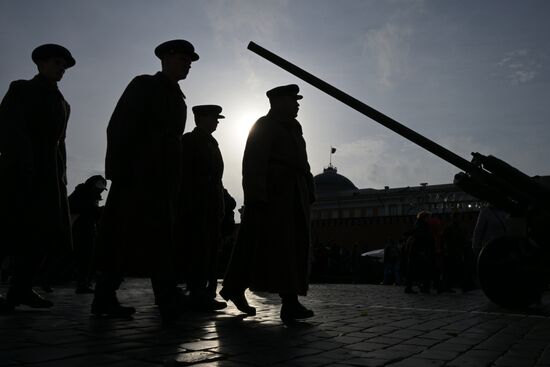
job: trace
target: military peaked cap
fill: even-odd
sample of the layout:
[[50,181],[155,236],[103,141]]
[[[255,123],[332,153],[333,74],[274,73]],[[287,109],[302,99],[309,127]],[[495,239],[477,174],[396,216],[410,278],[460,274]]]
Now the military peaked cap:
[[223,107],[216,105],[198,105],[191,108],[195,116],[208,115],[216,115],[218,119],[222,119],[226,117],[222,115],[221,116],[222,108]]
[[31,55],[32,59],[35,64],[38,64],[38,61],[43,60],[54,57],[59,57],[65,60],[68,68],[73,67],[76,63],[69,50],[62,46],[55,44],[45,44],[35,48]]
[[85,185],[95,187],[99,189],[106,190],[107,188],[107,182],[105,178],[101,175],[95,175],[90,177],[85,181]]
[[300,95],[298,95],[299,91],[299,87],[298,86],[294,84],[289,84],[291,85],[280,86],[272,89],[266,92],[267,97],[270,99],[278,97],[287,96],[294,98],[298,100],[302,99],[304,97]]
[[176,40],[171,40],[163,43],[156,47],[154,51],[155,55],[161,60],[164,56],[178,53],[182,53],[188,55],[192,61],[196,61],[199,59],[199,55],[195,51],[194,46],[189,42],[185,40],[178,39]]

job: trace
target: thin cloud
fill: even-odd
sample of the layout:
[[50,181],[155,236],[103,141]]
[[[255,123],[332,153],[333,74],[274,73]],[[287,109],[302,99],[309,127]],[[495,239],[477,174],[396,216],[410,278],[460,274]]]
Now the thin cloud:
[[386,89],[390,89],[394,86],[395,80],[407,74],[409,70],[409,58],[411,45],[414,35],[414,29],[413,25],[418,22],[418,16],[424,12],[425,8],[425,1],[420,0],[404,3],[398,0],[393,0],[388,3],[398,7],[393,16],[381,27],[374,29],[370,29],[364,34],[363,41],[363,55],[368,58],[373,58],[377,69],[377,75],[379,84]]
[[539,74],[538,70],[542,67],[533,54],[527,49],[519,49],[506,53],[504,57],[496,64],[503,69],[506,74],[505,76],[512,85],[517,85],[532,82]]
[[247,36],[251,34],[261,38],[272,38],[278,28],[285,27],[289,25],[288,9],[289,1],[265,2],[255,2],[244,0],[233,0],[231,1],[208,2],[204,4],[204,8],[211,25],[216,41],[223,45],[229,40],[237,40],[241,42],[242,36]]
[[280,29],[291,27],[289,8],[289,0],[273,2],[261,1],[255,2],[244,0],[234,0],[232,1],[205,2],[203,6],[211,27],[214,39],[218,47],[227,51],[227,55],[233,55],[234,61],[242,67],[241,75],[246,75],[244,81],[251,88],[257,88],[261,84],[260,79],[251,64],[251,59],[242,55],[243,45],[250,41],[251,35],[260,40],[275,40]]
[[[339,173],[347,177],[359,188],[381,188],[387,185],[393,187],[400,187],[416,185],[423,181],[431,184],[448,183],[452,182],[454,175],[459,169],[410,142],[391,138],[391,135],[381,135],[366,137],[350,142],[338,145],[337,151],[333,157],[333,164],[339,168]],[[444,147],[469,160],[471,152],[479,152],[487,154],[497,150],[470,137],[464,136],[446,136],[437,138],[437,142]]]
[[393,24],[386,24],[381,29],[369,30],[365,35],[363,48],[364,54],[374,58],[377,69],[378,80],[381,85],[388,89],[392,88],[394,84],[394,79],[406,70],[409,50],[409,41],[413,33],[412,28],[400,26]]

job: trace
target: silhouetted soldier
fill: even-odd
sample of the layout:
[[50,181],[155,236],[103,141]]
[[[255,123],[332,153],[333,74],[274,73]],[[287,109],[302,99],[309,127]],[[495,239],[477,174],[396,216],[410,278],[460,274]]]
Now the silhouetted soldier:
[[15,255],[15,272],[6,298],[10,308],[22,304],[37,308],[51,307],[52,303],[34,292],[32,288],[32,281],[45,255],[51,253],[70,252],[72,245],[66,187],[66,165],[65,134],[70,111],[70,107],[56,85],[63,77],[65,70],[75,65],[75,60],[67,49],[59,45],[47,44],[37,47],[32,53],[32,59],[38,67],[38,74],[32,80],[20,80],[12,82],[0,106],[0,190],[3,194],[0,222],[1,244],[0,253],[4,254]]
[[159,45],[155,50],[155,55],[161,60],[162,70],[154,75],[142,75],[133,79],[122,95],[112,115],[107,129],[106,178],[112,181],[100,227],[96,263],[101,274],[96,285],[92,314],[125,317],[135,313],[135,308],[120,305],[116,296],[124,270],[133,264],[147,262],[147,269],[163,321],[174,319],[181,313],[184,302],[184,296],[177,286],[174,262],[175,246],[176,207],[182,180],[181,167],[181,138],[185,127],[187,106],[177,81],[185,79],[193,62],[199,59],[192,44],[184,40],[172,40]]
[[313,181],[306,153],[306,145],[302,135],[302,127],[296,119],[299,107],[298,100],[303,97],[298,95],[299,89],[297,85],[288,85],[275,88],[267,92],[271,107],[270,112],[256,122],[249,133],[243,160],[244,211],[239,235],[220,295],[227,300],[231,300],[239,310],[248,314],[255,314],[255,309],[247,304],[244,292],[247,287],[253,290],[265,291],[279,293],[282,299],[281,318],[284,322],[313,316],[313,311],[306,309],[298,300],[298,295],[306,295],[308,288],[310,245],[310,205],[314,200]]
[[190,304],[193,309],[201,311],[211,311],[225,308],[227,303],[217,301],[207,295],[208,280],[216,279],[216,266],[218,254],[221,243],[221,225],[224,215],[224,195],[222,179],[224,166],[222,157],[216,139],[211,135],[216,129],[220,119],[226,118],[221,114],[222,108],[216,105],[200,105],[192,108],[194,114],[196,126],[194,130],[184,135],[182,140],[183,154],[183,169],[187,178],[183,181],[182,192],[183,201],[182,206],[183,214],[182,218],[183,240],[181,245],[185,250],[184,256],[188,288],[190,292]]
[[93,293],[91,286],[93,271],[92,265],[93,255],[96,244],[98,223],[101,217],[103,208],[98,205],[102,199],[101,194],[106,190],[107,182],[103,176],[99,175],[95,175],[90,177],[83,183],[76,186],[74,191],[69,196],[69,203],[71,215],[75,265],[77,286],[75,292],[79,294],[86,293]]

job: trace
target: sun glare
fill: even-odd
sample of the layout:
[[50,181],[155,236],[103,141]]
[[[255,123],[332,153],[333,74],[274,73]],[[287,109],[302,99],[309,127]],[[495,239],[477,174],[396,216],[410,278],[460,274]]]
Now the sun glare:
[[248,110],[244,110],[232,117],[233,122],[231,123],[234,127],[233,131],[236,140],[243,143],[246,142],[248,135],[250,129],[257,119],[266,114],[258,110]]

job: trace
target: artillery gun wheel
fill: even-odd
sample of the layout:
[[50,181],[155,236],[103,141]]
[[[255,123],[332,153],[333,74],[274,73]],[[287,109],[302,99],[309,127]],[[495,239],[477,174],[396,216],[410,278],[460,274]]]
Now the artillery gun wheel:
[[478,261],[478,275],[481,288],[489,299],[497,305],[508,308],[525,308],[536,302],[540,301],[543,292],[548,282],[547,274],[538,266],[545,257],[537,247],[527,238],[504,236],[496,239],[488,243],[480,253]]

